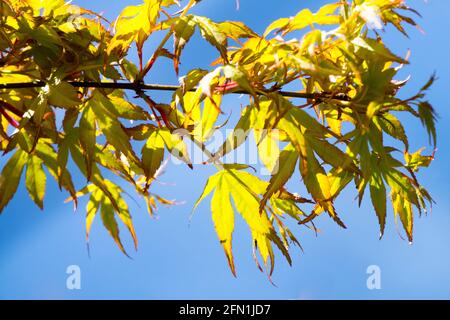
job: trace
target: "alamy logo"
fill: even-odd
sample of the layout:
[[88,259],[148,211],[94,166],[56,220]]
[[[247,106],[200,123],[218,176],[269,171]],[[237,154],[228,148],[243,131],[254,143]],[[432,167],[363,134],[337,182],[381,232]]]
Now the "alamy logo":
[[381,288],[381,269],[379,266],[375,265],[370,265],[367,269],[366,271],[369,276],[366,283],[368,289],[371,290],[380,290]]
[[68,290],[81,290],[81,268],[77,265],[71,265],[67,267],[66,272],[69,276],[67,278],[66,282],[66,286]]

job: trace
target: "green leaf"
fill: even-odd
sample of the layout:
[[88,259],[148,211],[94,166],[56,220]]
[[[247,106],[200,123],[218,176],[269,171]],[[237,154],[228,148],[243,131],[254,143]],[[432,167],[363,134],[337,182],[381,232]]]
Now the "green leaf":
[[14,154],[8,161],[3,168],[0,177],[0,214],[10,201],[16,192],[21,178],[24,167],[27,161],[27,154],[23,151],[19,149]]
[[227,60],[227,47],[228,43],[226,34],[222,31],[219,25],[208,18],[199,16],[193,16],[194,21],[199,28],[201,32],[202,37],[206,40],[218,50],[221,55],[223,59]]
[[26,187],[31,198],[36,204],[40,209],[43,209],[43,200],[45,195],[46,183],[46,175],[43,169],[43,161],[39,157],[35,156],[30,156],[28,160],[26,174]]
[[305,216],[305,213],[299,208],[295,202],[295,201],[288,199],[282,199],[274,197],[273,196],[270,200],[270,202],[272,207],[275,211],[280,210],[299,222],[301,221],[302,216]]
[[136,80],[139,73],[138,67],[132,62],[129,60],[124,58],[121,62],[121,64],[120,66],[125,76],[130,82],[134,82]]
[[412,203],[406,198],[395,192],[391,193],[392,202],[395,214],[400,217],[403,227],[407,235],[409,243],[413,241],[413,216]]
[[334,168],[329,171],[328,175],[328,179],[330,184],[330,192],[332,197],[335,198],[339,195],[342,191],[355,177],[353,172],[352,172]]
[[435,125],[437,115],[434,109],[429,102],[421,102],[419,105],[419,116],[422,123],[425,127],[428,133],[429,137],[430,143],[433,143],[434,146],[436,146],[437,140],[436,126]]
[[350,156],[334,145],[325,140],[318,139],[310,135],[304,134],[311,146],[321,159],[325,161],[326,163],[331,165],[334,169],[345,170],[350,171],[355,173],[358,172],[358,169]]
[[81,116],[79,126],[79,137],[81,146],[83,150],[83,154],[85,158],[85,162],[87,170],[87,178],[90,179],[92,171],[92,167],[94,160],[96,149],[96,135],[97,137],[96,129],[95,114],[91,106],[87,105],[84,110]]
[[327,201],[331,200],[330,184],[327,176],[324,170],[316,158],[312,149],[301,129],[302,126],[318,134],[323,134],[322,126],[312,118],[304,111],[296,109],[291,109],[280,121],[278,125],[279,129],[285,131],[300,156],[300,171],[306,187],[315,200],[322,201]]
[[437,78],[436,74],[434,73],[429,79],[426,83],[421,89],[421,91],[425,91],[427,90],[433,85]]
[[137,240],[135,232],[128,209],[128,206],[121,196],[122,190],[116,185],[109,180],[105,180],[105,185],[108,189],[108,193],[93,184],[90,184],[78,192],[76,196],[80,197],[90,193],[90,198],[87,204],[86,211],[86,236],[88,242],[92,224],[98,211],[100,210],[103,224],[119,247],[124,254],[128,256],[121,241],[119,234],[119,227],[116,220],[115,215],[117,215],[127,227],[134,241],[135,247],[137,249]]
[[101,216],[103,224],[113,238],[116,243],[124,254],[128,256],[119,236],[119,227],[116,220],[114,212],[114,208],[111,202],[107,197],[103,197],[101,201],[100,200],[101,206]]
[[81,100],[79,99],[77,90],[73,86],[66,82],[59,82],[58,84],[49,86],[48,103],[52,105],[64,108],[73,108],[81,104]]
[[179,71],[179,66],[181,54],[182,51],[193,35],[195,31],[196,23],[193,16],[185,16],[177,19],[173,27],[174,39],[174,49],[175,47],[174,54],[175,58],[174,59],[174,64],[175,70],[178,75]]
[[164,158],[164,149],[165,145],[163,137],[160,134],[158,130],[155,130],[150,136],[146,143],[142,149],[142,160],[144,172],[147,178],[147,183],[154,178],[155,174],[161,166]]
[[296,108],[291,108],[279,122],[278,129],[285,131],[300,156],[299,170],[306,188],[316,202],[316,209],[312,212],[316,215],[323,211],[327,212],[337,224],[346,229],[346,227],[337,215],[333,205],[333,201],[336,194],[332,194],[332,185],[329,177],[324,169],[315,156],[314,151],[311,145],[308,141],[304,132],[306,128],[310,134],[314,134],[320,137],[329,134],[328,130],[304,111]]
[[300,171],[303,178],[305,184],[308,190],[311,194],[315,200],[324,201],[328,201],[332,200],[331,187],[328,177],[324,169],[320,164],[312,152],[313,151],[308,150],[306,157],[301,157],[300,166]]
[[357,37],[351,42],[355,45],[359,47],[374,53],[388,61],[397,62],[403,64],[410,64],[407,60],[401,58],[392,53],[382,42],[374,39],[369,38]]
[[22,119],[20,123],[21,128],[24,128],[28,122],[32,119],[33,119],[35,123],[39,125],[42,122],[44,115],[48,109],[48,102],[46,96],[41,92],[34,100],[32,104],[29,109],[24,114]]
[[402,198],[406,199],[410,202],[414,204],[417,208],[421,208],[417,196],[416,188],[413,184],[412,179],[403,173],[395,169],[390,169],[383,172],[383,176],[386,181],[391,188],[391,192],[395,192]]
[[144,121],[150,119],[150,115],[138,105],[132,103],[125,99],[125,97],[119,94],[120,95],[111,95],[107,98],[112,102],[113,109],[111,111],[119,117],[124,119],[131,120],[136,120],[136,121],[140,120]]
[[373,119],[381,126],[382,130],[394,138],[399,140],[403,142],[407,150],[409,148],[409,144],[407,135],[403,126],[401,122],[393,115],[389,113],[386,113]]
[[429,167],[431,163],[434,159],[434,155],[428,156],[423,156],[422,153],[425,148],[421,148],[416,152],[411,154],[407,152],[406,151],[404,155],[406,163],[405,166],[410,169],[414,172],[416,172],[422,167]]
[[374,173],[370,181],[370,192],[372,203],[377,215],[379,223],[380,229],[380,238],[383,236],[385,228],[386,220],[386,204],[387,200],[386,193],[386,189],[381,175],[377,173]]
[[136,250],[138,246],[137,236],[132,222],[132,218],[130,213],[129,208],[126,202],[121,195],[123,191],[120,187],[108,180],[106,180],[105,183],[108,188],[112,197],[116,203],[116,213],[120,220],[124,223],[133,239],[135,248]]
[[99,126],[99,127],[109,143],[117,150],[121,152],[129,159],[139,163],[139,160],[134,152],[130,142],[130,138],[125,131],[121,123],[117,118],[117,116],[110,110],[114,110],[114,106],[110,100],[98,91],[96,91],[91,99],[87,103],[89,108],[91,108],[95,115],[95,119]]
[[[305,129],[309,130],[311,134],[321,137],[331,134],[331,132],[306,112],[300,109],[296,108],[291,108],[284,116],[279,123],[279,128],[284,131],[288,132],[282,128],[285,125],[291,127],[299,132],[299,134],[303,134],[299,130],[303,127]],[[286,130],[293,131],[288,129]]]
[[76,206],[76,193],[72,178],[69,172],[66,167],[60,167],[57,160],[59,155],[54,150],[52,147],[45,143],[38,143],[36,147],[36,154],[43,162],[49,172],[54,178],[58,182],[59,186],[63,188],[68,191],[73,198]]

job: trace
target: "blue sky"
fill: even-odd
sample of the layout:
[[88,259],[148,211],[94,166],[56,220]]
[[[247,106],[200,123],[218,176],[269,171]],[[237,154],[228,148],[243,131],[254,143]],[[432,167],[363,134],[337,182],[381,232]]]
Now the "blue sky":
[[[21,186],[16,197],[0,217],[0,298],[51,298],[74,299],[84,298],[163,299],[354,299],[450,298],[450,174],[448,168],[450,148],[446,140],[450,133],[448,101],[450,78],[449,43],[447,33],[450,28],[450,2],[441,0],[408,1],[424,15],[420,22],[425,34],[411,28],[409,40],[396,33],[386,33],[385,41],[401,56],[410,48],[412,52],[411,65],[402,70],[402,76],[413,75],[410,83],[404,91],[405,95],[414,93],[435,70],[440,80],[431,89],[429,97],[439,114],[438,132],[439,138],[437,157],[431,168],[421,175],[422,183],[429,188],[437,203],[430,215],[415,220],[415,240],[413,246],[400,239],[391,216],[383,240],[378,240],[378,225],[371,206],[366,200],[359,209],[351,192],[345,193],[337,205],[349,229],[343,231],[325,216],[319,220],[321,234],[317,237],[301,228],[297,233],[305,252],[293,250],[294,264],[291,268],[279,255],[273,279],[277,286],[271,285],[264,274],[258,271],[252,259],[249,234],[245,225],[239,221],[235,233],[234,246],[238,275],[236,280],[230,273],[224,256],[213,229],[208,200],[200,206],[191,224],[189,218],[193,204],[198,197],[211,170],[202,168],[192,171],[183,166],[171,166],[161,180],[166,183],[156,185],[154,191],[185,202],[185,204],[169,208],[161,207],[156,220],[150,218],[143,207],[139,207],[130,202],[140,244],[138,252],[131,252],[132,259],[126,258],[117,248],[98,219],[94,224],[91,236],[91,257],[86,250],[83,207],[74,214],[72,206],[63,204],[65,195],[58,193],[55,183],[49,183],[44,212],[40,212],[27,197],[25,188]],[[234,0],[203,0],[196,9],[195,13],[209,16],[215,20],[242,20],[260,33],[274,19],[292,15],[304,7],[317,8],[326,1],[299,0],[269,1],[241,0],[240,10],[236,12]],[[196,67],[207,67],[215,51],[196,41],[187,47],[181,72]],[[115,17],[124,5],[140,3],[137,1],[96,1],[74,0],[74,3],[98,11],[104,11],[107,17]],[[77,291],[66,290],[66,268],[70,265],[79,265],[82,273],[82,289]],[[408,121],[407,128],[412,144],[417,148],[426,144],[427,138],[416,120]],[[381,290],[368,290],[366,286],[366,270],[369,265],[378,265],[381,269]],[[159,64],[147,81],[172,83],[176,80],[168,64]],[[227,97],[224,108],[238,108],[243,101]],[[122,231],[125,242],[131,253],[130,238]],[[301,182],[290,183],[291,189],[300,188]]]

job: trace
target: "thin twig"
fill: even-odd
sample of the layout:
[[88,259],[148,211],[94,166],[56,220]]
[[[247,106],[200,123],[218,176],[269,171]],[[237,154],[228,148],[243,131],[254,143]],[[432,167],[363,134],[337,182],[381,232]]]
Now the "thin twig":
[[[123,82],[101,82],[79,81],[68,81],[68,83],[75,87],[86,88],[120,89],[125,90],[143,90],[166,91],[176,91],[182,87],[176,85],[154,84]],[[284,91],[277,91],[277,93],[283,96],[293,98],[299,98],[315,100],[322,99],[330,99],[344,101],[349,101],[350,99],[346,94],[337,94],[333,95],[329,93],[307,93]],[[10,89],[14,89],[37,88],[46,86],[46,82],[42,81],[38,81],[36,82],[10,83],[4,84],[0,83],[0,90]],[[239,94],[251,94],[247,91],[243,90],[235,90],[226,93]],[[198,89],[193,87],[190,91],[195,91]]]

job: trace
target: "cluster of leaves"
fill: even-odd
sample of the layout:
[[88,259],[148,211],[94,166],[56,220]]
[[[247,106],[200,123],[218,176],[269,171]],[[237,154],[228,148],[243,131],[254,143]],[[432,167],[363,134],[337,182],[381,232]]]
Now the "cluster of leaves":
[[[383,235],[389,197],[395,217],[399,217],[408,238],[412,242],[414,209],[420,214],[433,200],[416,178],[416,171],[431,164],[434,156],[422,156],[423,149],[411,153],[406,132],[398,115],[402,113],[416,117],[426,128],[432,145],[436,146],[435,111],[425,99],[425,93],[434,80],[434,76],[413,98],[399,99],[398,92],[408,82],[395,80],[397,73],[409,61],[392,53],[383,43],[380,32],[390,24],[406,35],[405,24],[417,25],[408,13],[416,13],[401,0],[366,0],[342,1],[324,6],[316,12],[305,9],[294,16],[274,21],[261,36],[239,21],[215,22],[206,17],[190,14],[190,10],[198,1],[192,0],[180,11],[173,13],[179,3],[174,0],[145,0],[141,5],[127,7],[112,25],[100,15],[59,0],[46,1],[24,0],[0,0],[0,84],[46,81],[43,88],[0,89],[0,150],[9,157],[0,175],[0,213],[16,193],[24,169],[27,190],[35,203],[43,209],[47,174],[51,175],[77,205],[77,198],[89,194],[86,222],[87,235],[98,211],[106,228],[123,251],[117,218],[125,224],[138,246],[129,210],[118,181],[105,179],[105,173],[111,173],[129,183],[147,202],[148,211],[152,214],[158,202],[168,204],[173,203],[149,191],[151,186],[159,176],[169,153],[193,168],[186,144],[186,138],[199,146],[209,158],[208,163],[217,167],[218,172],[209,178],[197,205],[212,192],[211,207],[213,222],[233,273],[235,269],[232,251],[235,212],[239,213],[249,226],[252,235],[255,261],[260,269],[259,254],[268,273],[272,273],[275,261],[273,245],[291,262],[289,247],[291,243],[301,245],[287,225],[288,219],[315,230],[314,219],[322,213],[328,214],[339,226],[346,227],[333,205],[339,194],[351,184],[355,185],[360,203],[368,189]],[[213,70],[193,69],[181,78],[181,85],[168,103],[156,102],[137,86],[135,91],[143,106],[136,104],[123,90],[77,86],[72,83],[128,80],[140,84],[161,56],[172,60],[177,75],[183,50],[197,30],[219,52]],[[213,153],[205,145],[219,125],[222,95],[234,92],[248,92],[249,101],[235,126],[234,133]],[[253,130],[260,158],[272,175],[268,182],[249,172],[246,164],[223,163],[222,158],[244,143]],[[297,87],[298,92],[316,95],[301,105],[281,93],[286,86]],[[145,60],[144,44],[151,35],[162,32],[166,32],[158,48]],[[285,187],[297,170],[308,193],[301,196]],[[77,191],[72,180],[73,172],[81,172],[88,182]],[[126,58],[135,45],[140,60],[135,64]],[[176,132],[180,129],[187,133],[183,137]],[[173,38],[173,48],[167,45]]]

